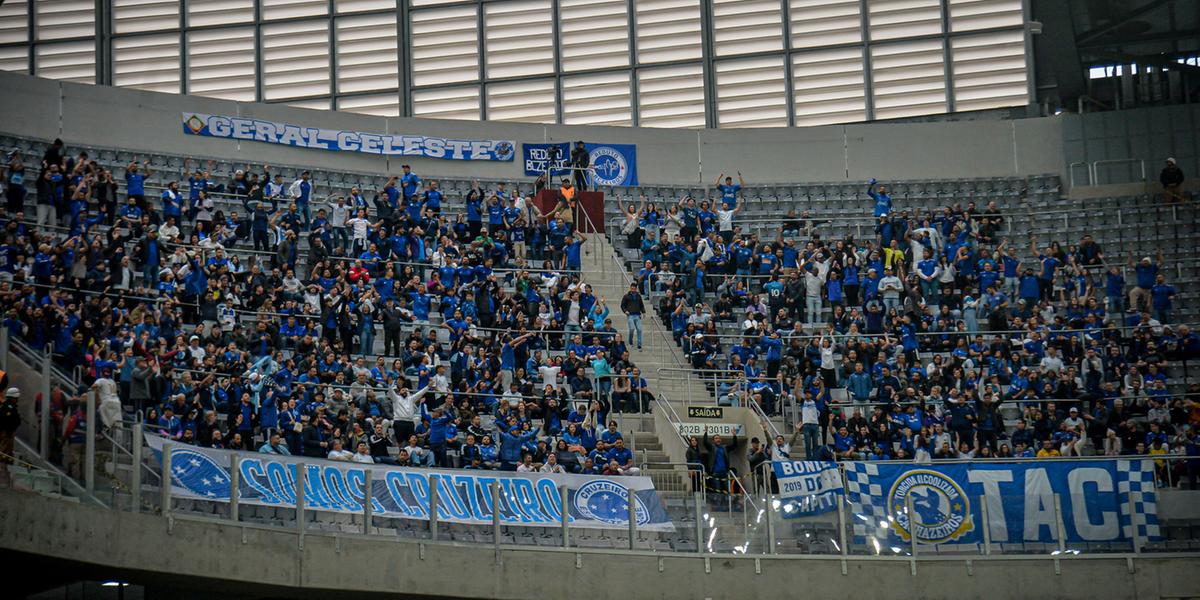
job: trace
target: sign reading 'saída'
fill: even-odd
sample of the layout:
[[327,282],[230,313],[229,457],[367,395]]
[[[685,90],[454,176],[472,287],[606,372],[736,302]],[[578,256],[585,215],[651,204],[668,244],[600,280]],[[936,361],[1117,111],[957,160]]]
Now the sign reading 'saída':
[[714,406],[691,406],[687,407],[687,418],[720,419],[724,417],[724,412],[722,407]]

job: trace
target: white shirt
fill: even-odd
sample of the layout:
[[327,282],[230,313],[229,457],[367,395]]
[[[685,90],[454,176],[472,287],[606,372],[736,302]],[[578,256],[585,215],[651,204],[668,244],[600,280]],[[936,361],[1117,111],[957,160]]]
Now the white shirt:
[[1062,370],[1064,365],[1062,360],[1056,356],[1051,356],[1047,355],[1041,360],[1040,365],[1043,371],[1051,372],[1050,371],[1057,373]]
[[888,298],[898,298],[901,290],[903,289],[903,284],[897,276],[893,275],[889,275],[882,278],[879,283],[879,290],[883,297]]
[[352,226],[352,237],[355,239],[360,239],[365,240],[367,237],[367,232],[369,224],[369,221],[365,219],[356,217],[347,221],[347,225]]
[[332,460],[349,462],[354,459],[354,454],[343,449],[344,450],[334,450],[329,452],[328,459]]
[[347,206],[341,203],[332,203],[330,206],[330,224],[334,227],[342,227],[346,224],[350,214],[350,207]]
[[717,213],[719,220],[719,231],[732,231],[733,227],[732,222],[733,217],[735,210],[718,210]]
[[809,400],[805,400],[801,405],[801,418],[802,424],[819,424],[819,413],[815,401]]
[[395,389],[389,389],[388,393],[393,405],[393,420],[400,421],[407,421],[416,422],[419,416],[416,409],[416,401],[420,399],[426,393],[428,386],[415,393],[405,396],[400,395]]
[[556,391],[559,387],[558,380],[558,376],[561,370],[561,366],[547,366],[538,367],[538,372],[542,379],[543,385],[551,385]]
[[368,464],[373,464],[374,461],[370,454],[361,454],[355,453],[351,459],[354,462]]
[[121,420],[122,410],[116,382],[110,378],[100,378],[95,381],[94,386],[98,394],[98,404],[97,408],[100,419],[106,427],[112,427]]
[[832,344],[828,347],[820,346],[820,369],[827,369],[831,370],[835,368],[834,355],[834,349]]

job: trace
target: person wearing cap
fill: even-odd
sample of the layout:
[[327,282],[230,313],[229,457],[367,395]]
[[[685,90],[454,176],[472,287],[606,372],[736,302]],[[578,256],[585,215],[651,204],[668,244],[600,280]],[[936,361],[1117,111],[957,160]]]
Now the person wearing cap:
[[1129,292],[1129,310],[1137,312],[1144,312],[1149,310],[1152,298],[1151,291],[1155,284],[1159,271],[1159,267],[1164,261],[1162,248],[1160,247],[1157,254],[1157,264],[1148,257],[1144,257],[1135,265],[1131,256],[1128,262],[1128,266],[1134,269],[1136,274],[1136,282]]
[[14,449],[15,433],[21,424],[21,416],[19,410],[20,389],[11,387],[6,390],[3,398],[0,402],[0,476],[7,476],[7,465],[12,463],[14,455]]
[[587,191],[587,182],[586,171],[591,165],[590,155],[583,141],[577,141],[570,154],[570,164],[573,170],[573,174],[575,185],[574,187],[579,191]]
[[1171,202],[1177,202],[1185,200],[1182,193],[1182,185],[1185,179],[1185,175],[1178,166],[1175,158],[1166,158],[1166,164],[1160,173],[1160,182],[1163,188],[1166,201]]

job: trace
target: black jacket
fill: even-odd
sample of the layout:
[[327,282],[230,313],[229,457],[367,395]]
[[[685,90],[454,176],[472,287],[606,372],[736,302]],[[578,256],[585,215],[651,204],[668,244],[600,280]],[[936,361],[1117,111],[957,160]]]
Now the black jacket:
[[636,314],[640,315],[645,313],[645,307],[641,296],[638,292],[626,292],[620,303],[620,307],[623,312],[628,315]]

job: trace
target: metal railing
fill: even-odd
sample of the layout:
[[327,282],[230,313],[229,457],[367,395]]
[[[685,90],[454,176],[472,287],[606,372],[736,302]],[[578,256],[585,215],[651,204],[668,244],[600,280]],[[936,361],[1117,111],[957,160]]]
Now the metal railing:
[[[1140,171],[1140,182],[1146,182],[1146,167],[1145,160],[1141,159],[1108,159],[1093,161],[1089,166],[1092,185],[1101,185],[1099,168],[1103,165],[1129,164],[1138,166]],[[1123,182],[1103,182],[1106,183],[1125,183]]]

